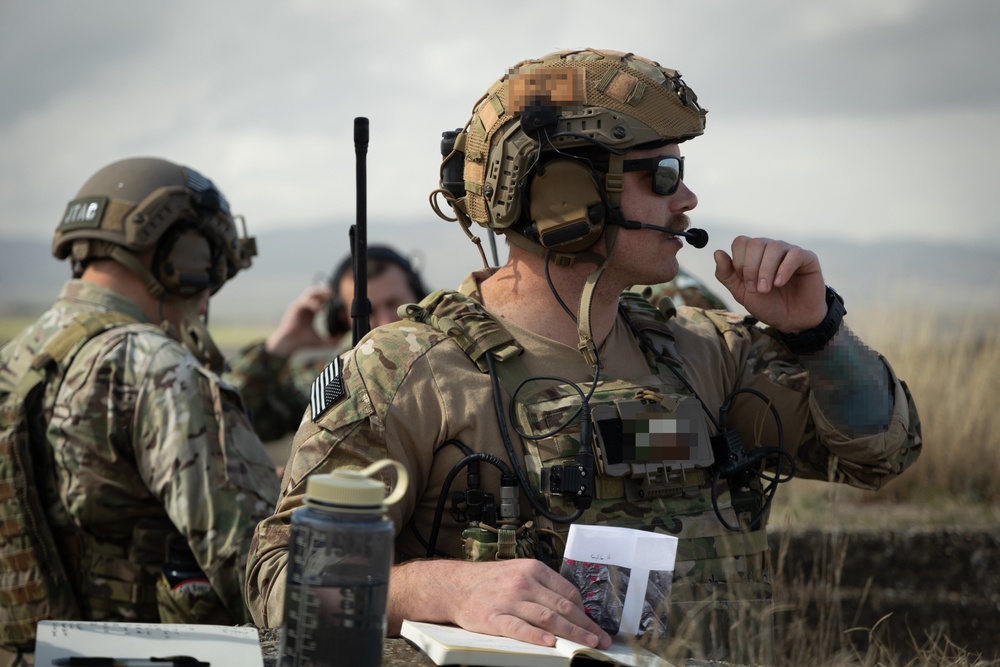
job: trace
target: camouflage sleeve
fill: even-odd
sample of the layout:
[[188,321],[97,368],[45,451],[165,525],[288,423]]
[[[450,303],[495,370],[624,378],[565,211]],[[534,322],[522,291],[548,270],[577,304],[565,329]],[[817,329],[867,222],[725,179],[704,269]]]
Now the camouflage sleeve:
[[178,347],[165,346],[153,353],[140,381],[135,413],[134,448],[140,474],[152,493],[161,501],[170,519],[188,541],[198,561],[234,619],[249,619],[242,595],[248,546],[255,525],[270,514],[277,500],[278,483],[274,467],[244,413],[238,392]]
[[[788,350],[773,330],[750,327],[742,337],[747,343],[739,386],[758,390],[772,401],[783,423],[784,447],[794,456],[797,477],[835,481],[866,489],[878,489],[915,462],[921,449],[921,429],[916,407],[908,389],[883,357],[875,356],[884,366],[885,373],[846,371],[838,374],[838,398],[828,392],[818,401],[817,383],[821,378],[810,374],[802,359]],[[741,395],[734,403],[733,419],[741,421],[743,434],[768,432],[766,444],[776,444],[777,436],[771,425],[773,418],[763,402]],[[888,403],[877,401],[888,408],[873,419],[870,414],[850,415],[859,411],[856,405],[838,406],[836,401],[855,401],[858,396],[870,396],[873,392],[887,392],[892,400]],[[709,314],[721,328],[723,316]],[[866,428],[851,428],[863,422]]]
[[[385,457],[387,452],[382,433],[367,419],[371,414],[371,401],[361,382],[352,382],[345,377],[346,396],[329,410],[324,428],[309,420],[303,421],[294,439],[290,456],[282,481],[280,496],[274,513],[257,526],[250,546],[245,597],[255,623],[260,627],[279,627],[282,623],[285,592],[285,570],[287,563],[292,513],[304,504],[306,482],[310,475],[346,466],[363,467],[374,461]],[[330,431],[328,426],[335,419],[339,425]]]
[[[425,444],[441,442],[446,419],[441,406],[451,399],[441,396],[442,392],[426,358],[417,359],[425,348],[410,333],[405,337],[392,337],[384,333],[371,336],[354,351],[341,357],[344,363],[341,376],[343,391],[313,422],[310,407],[296,435],[282,481],[281,492],[275,512],[259,524],[254,534],[247,566],[246,601],[258,627],[278,627],[282,624],[288,550],[292,513],[303,505],[308,476],[345,467],[362,468],[377,460],[391,458],[403,464],[410,473],[410,484],[403,500],[388,509],[398,532],[412,514],[418,496],[424,492],[433,459],[433,448]],[[410,331],[401,325],[404,335]]]
[[230,369],[225,378],[238,388],[251,418],[255,432],[264,441],[274,440],[294,431],[298,426],[308,397],[289,370],[288,360],[265,351],[264,342],[245,347],[230,360]]

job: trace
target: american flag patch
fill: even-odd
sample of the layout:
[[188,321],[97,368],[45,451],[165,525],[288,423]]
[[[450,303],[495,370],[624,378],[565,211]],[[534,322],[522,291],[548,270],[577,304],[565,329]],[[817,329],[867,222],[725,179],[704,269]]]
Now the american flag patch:
[[311,388],[310,395],[311,419],[315,421],[334,403],[345,394],[341,372],[341,361],[338,356],[324,369],[314,381]]

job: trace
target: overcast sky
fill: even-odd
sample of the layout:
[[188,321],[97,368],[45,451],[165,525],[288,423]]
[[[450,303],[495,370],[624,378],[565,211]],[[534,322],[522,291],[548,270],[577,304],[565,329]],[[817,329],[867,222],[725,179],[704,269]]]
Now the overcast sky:
[[[121,157],[153,154],[193,167],[215,181],[238,212],[245,213],[251,232],[355,216],[353,118],[370,117],[371,137],[368,159],[368,223],[429,219],[428,193],[436,186],[441,131],[464,125],[475,101],[511,64],[558,49],[590,46],[635,52],[681,71],[708,111],[706,135],[684,145],[688,182],[701,199],[693,218],[737,226],[760,235],[840,235],[848,239],[947,239],[998,246],[997,164],[1000,155],[1000,3],[995,0],[644,0],[593,1],[307,0],[172,1],[108,0],[0,0],[0,238],[47,238],[79,186],[98,168]],[[442,233],[462,234],[458,227],[442,222]]]

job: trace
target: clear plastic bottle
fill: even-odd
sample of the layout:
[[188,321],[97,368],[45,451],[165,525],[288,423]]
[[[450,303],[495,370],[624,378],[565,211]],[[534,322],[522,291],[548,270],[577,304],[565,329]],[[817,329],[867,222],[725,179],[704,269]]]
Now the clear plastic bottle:
[[[363,470],[338,470],[328,475],[311,475],[307,481],[305,506],[292,513],[283,629],[280,650],[280,667],[374,667],[380,665],[385,634],[389,576],[393,555],[395,530],[392,520],[385,515],[386,507],[400,499],[407,488],[408,474],[400,463],[387,459],[374,463]],[[392,493],[386,498],[384,483],[370,476],[389,466],[396,467],[397,479]]]

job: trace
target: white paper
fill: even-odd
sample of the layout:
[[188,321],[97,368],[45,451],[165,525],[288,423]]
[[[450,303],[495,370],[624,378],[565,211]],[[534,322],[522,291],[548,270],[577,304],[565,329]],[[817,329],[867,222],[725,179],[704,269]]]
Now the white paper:
[[144,659],[180,655],[190,656],[216,667],[227,665],[239,665],[243,667],[264,667],[257,628],[218,625],[164,624],[70,621],[42,621],[38,624],[34,667],[52,667],[54,659],[65,657],[107,657],[123,659]]
[[[646,598],[650,572],[673,572],[678,541],[676,537],[647,531],[617,527],[571,524],[564,554],[565,560],[629,568],[629,581],[621,611],[620,634],[634,635],[639,634],[643,603]],[[651,601],[653,608],[658,607],[657,601]]]

